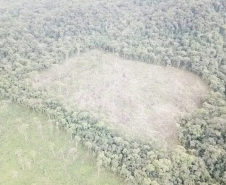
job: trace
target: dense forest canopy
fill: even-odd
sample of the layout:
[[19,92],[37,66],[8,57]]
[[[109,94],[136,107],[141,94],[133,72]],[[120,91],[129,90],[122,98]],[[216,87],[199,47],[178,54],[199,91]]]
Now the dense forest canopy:
[[[226,0],[202,0],[198,1],[192,0],[148,0],[84,1],[52,0],[32,1],[22,0],[18,2],[10,1],[0,1],[0,97],[14,101],[27,107],[34,111],[40,111],[46,114],[63,130],[72,129],[72,137],[80,137],[85,146],[96,154],[99,166],[103,166],[124,178],[132,184],[164,184],[226,184],[226,147],[225,143],[226,135],[226,103],[225,99],[226,71]],[[147,141],[131,140],[115,133],[104,123],[97,120],[87,111],[81,111],[74,106],[64,106],[60,100],[43,91],[32,88],[30,77],[40,71],[45,70],[56,64],[62,63],[74,55],[78,55],[92,49],[99,49],[116,54],[126,59],[137,60],[148,63],[166,66],[171,66],[188,70],[200,76],[210,88],[210,94],[203,106],[193,114],[189,114],[180,121],[180,128],[179,132],[181,145],[172,151],[160,147],[155,142]]]

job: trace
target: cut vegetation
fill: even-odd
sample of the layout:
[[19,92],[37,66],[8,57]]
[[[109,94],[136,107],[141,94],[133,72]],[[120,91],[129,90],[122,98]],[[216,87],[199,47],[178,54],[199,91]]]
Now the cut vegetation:
[[80,109],[91,111],[95,113],[99,119],[104,119],[116,125],[116,127],[131,135],[142,138],[158,136],[162,140],[169,141],[169,143],[177,143],[177,128],[176,124],[181,117],[186,113],[194,111],[198,107],[200,107],[203,101],[207,98],[208,92],[208,88],[199,77],[187,71],[170,67],[165,67],[143,63],[142,62],[125,60],[112,54],[108,54],[94,50],[68,60],[62,65],[55,65],[51,69],[44,72],[30,74],[33,80],[33,87],[44,89],[53,95],[57,96],[64,101],[65,104],[75,104]]
[[72,185],[119,185],[124,183],[112,174],[108,173],[103,169],[100,169],[98,177],[97,163],[95,158],[79,145],[76,147],[75,141],[70,139],[70,135],[53,128],[52,128],[50,123],[42,115],[33,113],[14,104],[11,105],[0,102],[1,107],[0,110],[0,164],[0,184],[3,185],[60,185],[65,184]]

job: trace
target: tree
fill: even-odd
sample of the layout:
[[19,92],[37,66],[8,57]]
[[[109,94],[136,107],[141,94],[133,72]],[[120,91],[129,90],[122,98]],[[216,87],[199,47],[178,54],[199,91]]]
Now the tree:
[[52,135],[54,128],[54,124],[52,120],[48,120],[49,128],[49,129]]
[[88,151],[89,154],[90,152],[92,147],[92,143],[90,141],[86,141],[88,142],[85,142],[85,146],[87,147]]
[[63,154],[67,151],[66,150],[65,148],[61,148],[59,151],[61,155],[63,160],[66,161],[65,154]]
[[15,177],[18,183],[18,172],[15,170],[13,170],[12,172],[12,176],[14,179]]
[[100,152],[97,157],[97,173],[99,177],[100,173],[100,169],[103,165],[103,163],[106,157],[105,156],[103,152]]
[[81,140],[82,139],[78,136],[75,136],[74,139],[76,143],[76,148],[78,148],[78,144]]
[[23,149],[19,148],[15,151],[16,156],[17,154],[19,164],[20,164],[23,170],[24,170],[24,162],[22,156],[23,151],[21,150]]
[[[112,132],[106,127],[96,127],[89,120],[90,115],[82,117],[78,115],[73,123],[77,123],[76,132],[83,140],[91,143],[96,152],[102,150],[105,156],[102,166],[113,165],[123,177],[131,179],[134,185],[137,179],[144,179],[143,165],[147,168],[147,172],[152,182],[145,178],[145,184],[190,184],[194,182],[200,184],[225,184],[224,168],[225,164],[225,148],[224,144],[225,132],[224,126],[221,122],[225,117],[225,67],[226,63],[225,56],[225,18],[226,4],[225,0],[211,1],[179,1],[175,4],[175,0],[164,2],[160,0],[135,0],[130,3],[126,1],[105,3],[94,3],[94,6],[79,6],[75,3],[62,1],[56,3],[66,13],[56,13],[60,10],[55,8],[53,3],[47,3],[40,2],[32,5],[36,12],[27,11],[31,8],[31,3],[24,3],[19,6],[13,6],[14,11],[11,11],[11,2],[6,2],[10,5],[0,10],[1,17],[0,22],[2,26],[0,30],[0,96],[14,101],[34,110],[46,112],[55,121],[58,128],[67,124],[68,111],[64,110],[66,105],[60,104],[58,100],[53,100],[51,95],[39,86],[35,89],[25,82],[25,78],[34,78],[34,82],[38,82],[40,78],[38,73],[52,65],[58,65],[58,79],[63,79],[59,64],[71,54],[76,53],[79,57],[82,52],[94,48],[102,49],[118,53],[125,58],[130,58],[161,65],[171,65],[188,70],[202,77],[209,86],[211,91],[220,93],[222,97],[215,98],[209,97],[203,107],[205,113],[199,114],[194,113],[187,121],[182,120],[180,126],[180,137],[183,145],[187,150],[178,152],[177,148],[169,152],[160,150],[154,144],[150,144],[149,149],[144,147],[145,142],[140,142],[136,147],[129,138],[128,145],[114,139],[119,136]],[[114,153],[119,157],[108,163]],[[59,83],[59,91],[63,91],[64,85]],[[26,11],[33,21],[28,21]],[[42,126],[38,130],[42,136]],[[205,165],[197,159],[201,157]],[[54,17],[48,15],[49,9]],[[43,93],[36,93],[40,88]],[[51,70],[57,70],[54,66]],[[67,10],[71,10],[69,14]]]
[[97,173],[99,178],[100,173],[100,169],[102,165],[102,163],[103,163],[101,158],[97,159]]
[[35,162],[36,153],[37,152],[33,150],[31,151],[30,152],[31,157],[32,155],[33,162]]
[[75,124],[70,124],[67,129],[67,132],[70,133],[71,140],[73,140],[73,137],[76,126]]
[[42,138],[43,140],[44,138],[42,130],[42,125],[40,121],[37,125],[39,131]]
[[52,152],[55,157],[55,143],[53,142],[49,142],[49,148]]
[[78,58],[80,55],[80,50],[81,52],[80,44],[78,42],[76,45],[77,52]]
[[25,156],[24,161],[27,166],[30,171],[31,169],[31,159],[27,157],[26,158]]
[[22,134],[23,134],[26,142],[28,141],[27,130],[29,126],[29,124],[23,124],[18,127],[18,131]]
[[75,161],[77,154],[78,150],[77,152],[77,147],[75,148],[70,148],[68,152],[68,157],[72,157],[73,161]]

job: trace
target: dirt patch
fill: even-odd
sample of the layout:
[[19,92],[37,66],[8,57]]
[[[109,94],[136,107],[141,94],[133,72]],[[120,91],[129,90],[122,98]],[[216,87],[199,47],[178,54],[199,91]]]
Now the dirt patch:
[[94,50],[77,57],[70,59],[62,65],[57,65],[45,72],[33,76],[34,86],[39,88],[43,88],[52,93],[65,97],[65,103],[75,103],[79,108],[96,112],[100,118],[106,117],[119,128],[128,133],[140,137],[157,137],[163,140],[177,142],[177,131],[176,124],[182,115],[188,112],[191,112],[201,105],[208,95],[208,88],[199,77],[187,71],[181,70],[175,68],[152,65],[136,61],[125,60],[111,54],[104,54],[103,52]]

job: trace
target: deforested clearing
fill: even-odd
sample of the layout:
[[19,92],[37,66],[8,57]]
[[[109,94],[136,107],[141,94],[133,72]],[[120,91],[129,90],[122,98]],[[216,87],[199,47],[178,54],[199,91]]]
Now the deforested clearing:
[[68,60],[62,65],[55,64],[50,70],[33,74],[32,77],[34,87],[44,89],[53,95],[64,99],[65,104],[74,104],[80,109],[94,112],[98,119],[106,119],[115,125],[117,129],[135,137],[145,138],[148,137],[156,137],[162,140],[168,141],[172,143],[177,143],[177,123],[182,116],[189,112],[193,112],[196,108],[200,107],[202,103],[208,96],[208,87],[199,77],[187,71],[171,67],[167,67],[149,64],[136,61],[125,60],[115,55],[102,52],[103,51],[93,50],[75,57]]

